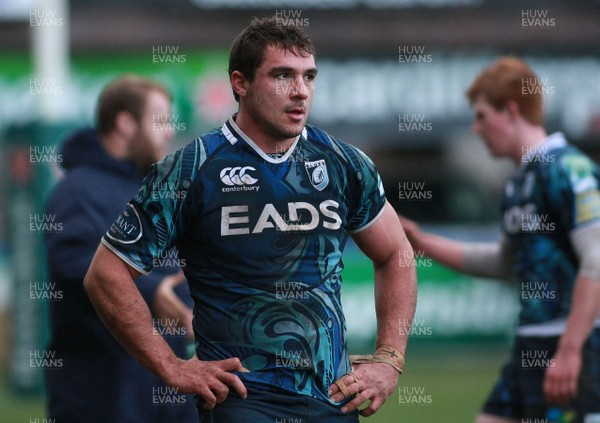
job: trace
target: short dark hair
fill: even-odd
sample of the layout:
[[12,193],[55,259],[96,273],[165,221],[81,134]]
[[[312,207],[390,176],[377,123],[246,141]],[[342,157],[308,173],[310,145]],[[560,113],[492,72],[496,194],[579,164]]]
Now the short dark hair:
[[149,93],[154,91],[162,93],[171,100],[171,96],[167,88],[155,81],[139,76],[131,74],[127,74],[116,79],[109,83],[103,90],[99,97],[97,109],[97,126],[98,132],[102,135],[108,135],[115,127],[117,115],[121,112],[126,111],[132,114],[135,119],[139,122],[143,115]]
[[[285,24],[273,17],[254,18],[246,29],[241,32],[234,40],[230,51],[228,72],[230,76],[234,71],[238,71],[251,81],[255,78],[256,69],[263,63],[264,53],[268,46],[276,46],[299,55],[315,55],[316,51],[309,36],[298,26]],[[239,95],[234,91],[234,98],[239,102]]]
[[[518,104],[521,115],[532,124],[543,125],[543,99],[541,82],[529,65],[521,59],[509,56],[500,58],[480,73],[467,90],[466,94],[471,103],[475,102],[479,96],[483,96],[485,100],[497,110],[502,110],[511,99]],[[532,88],[532,94],[524,93],[524,83]]]

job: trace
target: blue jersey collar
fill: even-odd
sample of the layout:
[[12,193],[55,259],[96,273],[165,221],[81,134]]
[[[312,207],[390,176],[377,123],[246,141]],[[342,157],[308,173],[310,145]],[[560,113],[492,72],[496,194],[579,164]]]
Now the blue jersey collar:
[[566,147],[568,144],[562,132],[557,132],[550,135],[541,143],[531,148],[527,153],[522,156],[520,168],[524,168],[528,163],[533,162],[532,157],[537,156],[546,155],[550,153],[550,151],[560,148]]
[[306,128],[304,128],[301,135],[298,135],[291,146],[284,155],[276,158],[272,157],[267,154],[238,127],[234,120],[235,116],[234,114],[222,127],[223,133],[229,142],[233,145],[241,139],[247,144],[262,158],[267,162],[277,164],[285,162],[293,153],[297,145],[300,138],[304,137],[306,140],[307,134]]

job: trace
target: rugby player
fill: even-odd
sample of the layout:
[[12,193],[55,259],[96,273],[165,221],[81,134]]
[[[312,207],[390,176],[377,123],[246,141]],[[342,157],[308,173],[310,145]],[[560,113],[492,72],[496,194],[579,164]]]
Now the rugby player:
[[[273,18],[256,19],[233,41],[228,71],[234,96],[239,103],[239,111],[219,128],[200,137],[153,167],[136,197],[127,206],[102,239],[85,281],[86,290],[109,329],[133,356],[175,388],[197,394],[201,422],[266,422],[299,420],[305,422],[358,422],[358,406],[370,401],[360,412],[366,416],[375,413],[394,389],[403,366],[407,330],[400,330],[400,323],[413,319],[416,297],[415,269],[400,267],[400,257],[410,249],[396,214],[385,198],[382,183],[372,161],[360,151],[307,123],[317,72],[312,42],[300,27],[281,25]],[[195,304],[193,321],[197,357],[186,361],[177,358],[161,338],[151,335],[150,315],[132,282],[152,269],[152,258],[175,244],[186,263],[185,272]],[[345,321],[340,299],[343,250],[349,234],[374,264],[377,325],[376,353],[351,365],[347,351]]]
[[511,359],[504,367],[499,380],[477,418],[476,423],[522,422],[545,419],[550,405],[560,406],[565,421],[581,423],[600,420],[600,194],[598,190],[599,169],[590,158],[567,142],[561,132],[547,135],[543,125],[542,99],[544,91],[540,80],[527,64],[517,58],[503,57],[484,70],[466,91],[474,112],[473,130],[484,140],[492,156],[510,158],[517,165],[514,173],[505,185],[502,207],[503,216],[501,241],[494,243],[463,243],[421,232],[417,224],[403,218],[403,225],[414,248],[450,267],[473,275],[516,280],[521,290],[521,311]]

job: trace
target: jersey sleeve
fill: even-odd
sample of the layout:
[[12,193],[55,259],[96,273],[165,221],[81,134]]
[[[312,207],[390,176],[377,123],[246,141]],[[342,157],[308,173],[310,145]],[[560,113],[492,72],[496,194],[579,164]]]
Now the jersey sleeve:
[[376,221],[378,217],[382,214],[386,201],[382,180],[371,159],[359,149],[352,147],[352,152],[349,154],[356,183],[355,187],[356,191],[355,195],[353,196],[356,200],[350,210],[347,229],[351,233],[357,233],[367,228]]
[[102,243],[128,264],[143,274],[149,273],[157,259],[177,242],[179,234],[182,232],[187,210],[186,204],[196,173],[200,156],[199,151],[200,142],[195,142],[167,156],[162,160],[152,166],[136,196],[127,205],[102,238]]
[[586,156],[577,152],[569,152],[560,157],[558,165],[552,176],[551,195],[555,196],[554,201],[564,226],[571,231],[584,226],[595,223],[600,223],[600,192],[598,188],[598,169],[594,162]]

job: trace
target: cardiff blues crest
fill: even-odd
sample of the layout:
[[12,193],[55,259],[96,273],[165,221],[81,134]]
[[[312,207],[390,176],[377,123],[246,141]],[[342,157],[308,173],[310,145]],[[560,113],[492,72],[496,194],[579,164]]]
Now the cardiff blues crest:
[[305,168],[307,172],[311,183],[317,190],[321,191],[328,185],[329,179],[325,159],[315,161],[305,162]]

